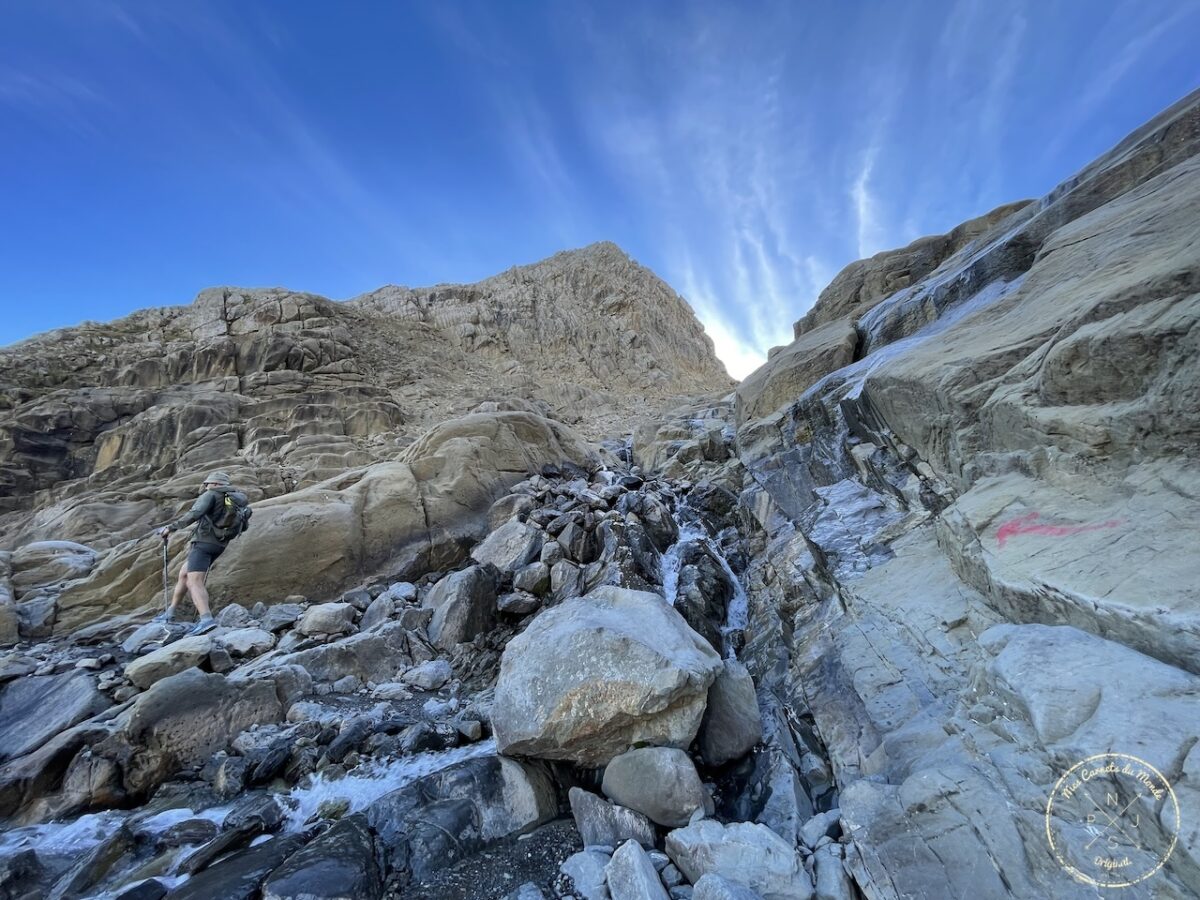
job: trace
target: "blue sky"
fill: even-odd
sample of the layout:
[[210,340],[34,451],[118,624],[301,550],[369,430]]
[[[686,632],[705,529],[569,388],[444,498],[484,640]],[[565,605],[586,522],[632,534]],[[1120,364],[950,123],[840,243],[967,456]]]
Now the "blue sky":
[[1004,202],[1041,195],[1200,82],[1200,4],[1188,2],[986,2],[394,3],[0,0],[0,344],[86,319],[107,320],[146,306],[185,303],[210,285],[283,286],[343,299],[388,283],[416,285],[474,280],[564,249],[608,238],[660,274],[692,303],[733,375],[743,376],[780,343],[838,269],[853,260],[947,228]]

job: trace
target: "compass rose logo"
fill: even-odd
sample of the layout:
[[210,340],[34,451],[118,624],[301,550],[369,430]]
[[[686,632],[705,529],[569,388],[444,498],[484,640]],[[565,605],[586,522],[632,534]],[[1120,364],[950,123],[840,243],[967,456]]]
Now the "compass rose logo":
[[1102,887],[1128,887],[1149,878],[1163,866],[1174,850],[1180,829],[1180,808],[1170,782],[1155,768],[1143,759],[1123,753],[1105,753],[1091,756],[1075,764],[1059,779],[1050,795],[1045,814],[1046,835],[1056,859],[1077,880]]

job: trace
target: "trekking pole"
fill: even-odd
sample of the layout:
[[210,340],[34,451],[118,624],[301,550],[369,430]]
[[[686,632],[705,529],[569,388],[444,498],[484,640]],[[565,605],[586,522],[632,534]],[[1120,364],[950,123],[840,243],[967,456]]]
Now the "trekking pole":
[[164,610],[169,608],[170,602],[169,582],[168,573],[168,539],[165,535],[162,539],[162,576],[164,601],[163,606]]

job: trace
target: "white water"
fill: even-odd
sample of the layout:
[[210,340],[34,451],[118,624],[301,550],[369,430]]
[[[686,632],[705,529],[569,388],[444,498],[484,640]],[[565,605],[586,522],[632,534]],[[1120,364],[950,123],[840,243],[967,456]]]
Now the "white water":
[[678,538],[662,556],[663,587],[664,597],[670,605],[674,606],[677,598],[678,582],[682,551],[687,543],[707,541],[707,533],[704,528],[696,524],[685,524],[677,520],[679,531]]
[[380,797],[417,779],[466,760],[495,753],[495,739],[489,739],[478,743],[445,751],[429,752],[382,762],[368,761],[340,778],[328,779],[318,774],[308,787],[295,789],[275,796],[288,814],[283,828],[292,831],[301,830],[307,821],[314,816],[324,802],[344,800],[349,803],[348,814],[363,810]]
[[748,598],[740,580],[735,574],[718,546],[710,539],[706,529],[696,522],[683,522],[678,508],[675,515],[679,531],[679,537],[663,555],[662,560],[664,598],[673,607],[677,599],[679,574],[683,549],[690,542],[700,543],[708,549],[718,562],[733,588],[733,595],[728,603],[726,619],[720,629],[723,639],[725,658],[736,659],[736,654],[730,640],[732,633],[745,627],[748,614]]
[[[0,855],[26,849],[34,849],[41,857],[74,856],[89,851],[113,834],[119,826],[133,815],[131,811],[109,810],[102,812],[87,814],[67,822],[55,822],[13,829],[0,835]],[[135,831],[158,835],[179,822],[196,818],[207,819],[220,825],[231,807],[225,806],[196,812],[189,808],[170,809],[142,819],[137,824]]]
[[[445,751],[429,752],[387,761],[368,761],[343,777],[331,780],[318,774],[308,786],[273,795],[285,811],[284,831],[299,831],[325,801],[345,800],[350,804],[346,814],[363,810],[378,798],[419,778],[466,760],[495,753],[495,740],[489,740]],[[73,820],[18,828],[0,834],[0,857],[25,849],[33,849],[43,858],[74,858],[90,851],[111,835],[122,824],[137,815],[132,811],[110,810],[81,816]],[[134,828],[137,833],[160,834],[179,822],[195,818],[207,819],[221,826],[231,806],[222,806],[196,812],[189,808],[171,809],[137,820]],[[169,890],[187,881],[187,875],[165,873],[154,877]],[[93,896],[93,900],[110,900],[133,885],[132,881]],[[167,873],[195,846],[180,847]],[[271,839],[263,834],[254,843]]]

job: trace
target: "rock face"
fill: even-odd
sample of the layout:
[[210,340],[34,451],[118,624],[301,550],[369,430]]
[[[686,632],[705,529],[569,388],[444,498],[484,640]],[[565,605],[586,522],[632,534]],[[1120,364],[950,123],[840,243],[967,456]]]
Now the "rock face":
[[[470,415],[441,424],[404,449],[398,460],[360,467],[314,486],[254,503],[253,537],[234,541],[215,565],[207,585],[217,605],[225,599],[274,601],[295,593],[320,596],[336,593],[372,572],[421,573],[465,559],[469,548],[485,534],[488,505],[530,469],[567,460],[584,463],[594,459],[594,450],[563,424],[528,412],[496,412]],[[145,604],[161,596],[161,559],[147,543],[127,542],[112,549],[87,578],[70,583],[59,598],[58,628],[70,628],[103,612]],[[175,551],[181,555],[187,548],[181,541]],[[172,561],[172,572],[182,562]]]
[[[669,397],[733,387],[691,309],[673,290],[610,243],[602,243],[511,270],[476,284],[413,289],[390,286],[344,303],[281,289],[211,288],[187,306],[148,309],[113,322],[57,330],[0,350],[0,512],[22,513],[0,518],[0,546],[15,546],[64,535],[102,550],[145,533],[189,499],[206,469],[227,468],[255,501],[318,484],[351,468],[394,458],[396,449],[442,421],[482,405],[482,411],[547,413],[562,421],[579,423],[593,438],[620,431],[626,421],[652,417]],[[52,496],[34,495],[53,486]]]
[[708,688],[720,667],[720,657],[656,594],[604,586],[545,611],[504,649],[492,718],[500,752],[572,761],[589,766],[601,766],[637,742],[684,748],[694,739],[704,708]]
[[[1172,107],[1040,201],[969,225],[974,237],[927,257],[906,285],[889,274],[912,269],[913,247],[848,268],[797,326],[798,339],[738,388],[736,452],[747,473],[740,500],[752,556],[744,577],[751,597],[743,659],[758,682],[765,734],[758,785],[773,788],[767,808],[746,810],[785,833],[804,823],[805,799],[841,807],[845,860],[824,849],[814,856],[818,883],[837,891],[843,865],[866,896],[1092,896],[1097,889],[1070,878],[1049,847],[1044,809],[1055,784],[1071,765],[1099,752],[1127,752],[1172,773],[1193,767],[1199,708],[1193,686],[1200,671],[1200,574],[1190,536],[1200,522],[1200,473],[1194,463],[1200,426],[1200,373],[1195,336],[1200,315],[1200,261],[1195,224],[1200,202],[1200,94]],[[1149,890],[1180,897],[1196,893],[1195,852],[1174,850]],[[1196,847],[1200,797],[1186,780],[1175,785],[1183,816],[1175,848]],[[1119,714],[1113,704],[1135,689],[1143,699]],[[852,359],[844,356],[850,330],[857,336]]]

